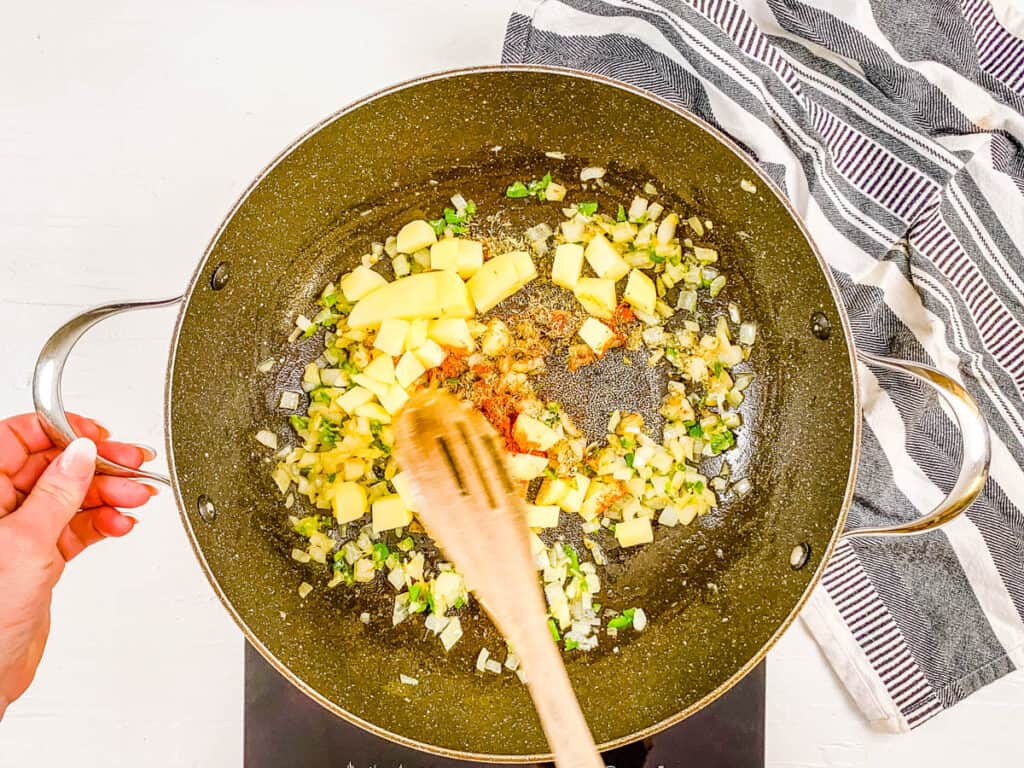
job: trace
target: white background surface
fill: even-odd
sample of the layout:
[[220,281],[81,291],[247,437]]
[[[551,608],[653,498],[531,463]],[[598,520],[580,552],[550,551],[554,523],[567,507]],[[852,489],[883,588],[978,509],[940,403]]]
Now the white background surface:
[[[436,69],[496,62],[511,0],[316,2],[122,3],[101,0],[89,3],[4,3],[0,8],[0,315],[0,358],[7,385],[0,389],[0,415],[30,410],[30,368],[47,334],[80,308],[116,299],[161,297],[181,291],[219,221],[258,170],[307,127],[354,99],[385,85]],[[194,561],[167,493],[146,508],[145,518],[127,540],[102,544],[69,567],[55,599],[53,635],[36,683],[0,725],[0,767],[43,766],[242,766],[242,639],[213,596]],[[769,656],[767,763],[772,768],[1020,765],[1024,756],[1024,674],[1004,678],[910,736],[874,733],[857,713],[799,622]],[[68,369],[65,396],[72,408],[99,418],[118,435],[162,448],[162,379],[174,314],[172,309],[110,320],[83,340]]]

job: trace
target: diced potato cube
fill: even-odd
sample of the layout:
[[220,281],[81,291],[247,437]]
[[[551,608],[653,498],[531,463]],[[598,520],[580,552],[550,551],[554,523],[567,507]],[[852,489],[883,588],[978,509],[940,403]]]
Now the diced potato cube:
[[402,354],[406,338],[408,334],[410,325],[408,321],[396,318],[385,318],[382,322],[373,346],[378,349],[393,357],[397,357]]
[[539,420],[525,414],[521,414],[517,417],[514,429],[514,436],[518,444],[523,447],[546,451],[560,439],[555,431]]
[[379,403],[369,402],[355,408],[355,416],[365,416],[366,418],[386,424],[391,422],[391,415]]
[[483,263],[483,244],[478,241],[460,238],[457,257],[456,270],[462,279],[467,279],[471,277],[479,270]]
[[365,266],[359,266],[343,277],[340,282],[340,286],[345,299],[350,302],[356,302],[389,283],[381,274]]
[[380,381],[364,373],[360,373],[353,376],[353,381],[357,384],[367,389],[380,399],[385,395],[391,385]]
[[652,542],[654,537],[650,519],[646,517],[636,517],[631,520],[620,522],[615,526],[615,536],[620,546],[625,547],[635,546]]
[[374,398],[374,393],[366,388],[361,386],[355,386],[337,398],[336,401],[337,405],[349,414],[354,413],[355,409],[361,405],[370,401]]
[[417,348],[413,350],[413,353],[426,369],[437,367],[444,361],[446,354],[443,348],[439,346],[436,342],[428,338]]
[[622,493],[620,486],[616,483],[611,483],[595,480],[590,482],[582,505],[580,509],[580,515],[587,521],[595,520],[607,511],[608,507],[617,499],[621,497]]
[[397,236],[397,248],[400,253],[412,254],[437,242],[436,234],[432,226],[425,220],[414,220],[401,228]]
[[387,411],[393,415],[402,407],[409,398],[409,396],[405,389],[396,383],[391,385],[383,395],[378,395],[381,404]]
[[443,346],[460,350],[469,353],[475,349],[475,343],[471,334],[466,320],[458,318],[440,319],[430,321],[427,333],[428,337]]
[[413,350],[421,346],[426,340],[428,336],[429,321],[425,319],[415,319],[410,322],[409,332],[406,337],[405,346],[405,350]]
[[611,329],[599,320],[589,316],[584,322],[578,333],[584,342],[599,356],[605,352],[609,344],[614,340],[615,336]]
[[408,476],[403,472],[398,472],[391,478],[391,483],[395,490],[401,498],[406,507],[415,512],[416,510],[416,503],[414,494]]
[[555,253],[552,270],[552,283],[572,291],[576,286],[581,274],[584,257],[584,247],[574,243],[564,243],[557,246]]
[[401,357],[395,371],[395,377],[397,381],[402,387],[407,388],[421,376],[426,370],[418,358],[411,352],[406,351]]
[[332,484],[330,491],[330,498],[334,516],[339,524],[344,524],[361,518],[367,510],[367,497],[365,487],[355,482],[347,481]]
[[655,284],[651,278],[639,270],[633,269],[629,274],[623,298],[628,303],[633,307],[649,314],[654,314],[657,298]]
[[615,284],[613,280],[597,278],[580,277],[574,289],[574,295],[587,312],[596,317],[607,320],[612,318],[616,305]]
[[568,483],[564,480],[560,478],[548,478],[543,481],[537,493],[535,501],[539,505],[560,505],[563,500],[570,489]]
[[563,511],[574,513],[580,512],[591,483],[590,478],[578,474],[568,481],[568,487],[567,492],[562,498],[559,504]]
[[598,277],[617,281],[628,273],[630,267],[603,235],[599,234],[592,238],[585,251],[586,260],[594,270]]
[[391,494],[380,498],[373,502],[371,514],[373,531],[379,533],[408,525],[412,520],[412,513],[398,494]]
[[391,356],[387,354],[380,354],[363,370],[363,374],[385,384],[392,384],[395,380],[395,368],[393,360]]
[[431,269],[438,270],[446,270],[457,271],[459,247],[459,240],[456,238],[445,238],[433,244],[430,248],[430,263]]
[[509,454],[507,458],[507,464],[511,475],[514,479],[522,481],[530,481],[542,474],[549,463],[547,458],[530,454],[518,454]]
[[497,256],[483,264],[480,268],[466,283],[478,312],[484,313],[513,294],[529,281],[536,277],[536,270],[529,253],[522,251],[514,251]]
[[557,505],[527,505],[527,523],[530,528],[552,528],[558,526],[560,509]]

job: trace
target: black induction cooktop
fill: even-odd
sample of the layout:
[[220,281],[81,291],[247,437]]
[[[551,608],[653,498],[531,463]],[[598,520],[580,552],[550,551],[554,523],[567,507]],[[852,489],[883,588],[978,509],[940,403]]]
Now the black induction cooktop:
[[[245,665],[245,768],[471,768],[480,764],[439,757],[416,751],[377,737],[329,713],[293,687],[250,646],[246,644]],[[608,768],[681,768],[686,765],[703,768],[764,768],[765,667],[763,663],[721,698],[691,717],[651,738],[603,754]]]

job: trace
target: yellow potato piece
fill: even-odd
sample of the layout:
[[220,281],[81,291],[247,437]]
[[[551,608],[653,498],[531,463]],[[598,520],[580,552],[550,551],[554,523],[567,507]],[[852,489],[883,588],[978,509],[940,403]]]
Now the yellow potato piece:
[[381,354],[368,364],[363,371],[364,374],[384,384],[390,384],[395,382],[395,368],[393,360],[391,356],[387,354]]
[[344,524],[361,518],[367,510],[367,497],[365,489],[356,482],[347,481],[333,484],[330,491],[331,504],[335,518],[339,524]]
[[397,248],[400,253],[411,254],[424,248],[428,248],[437,241],[437,236],[432,226],[426,220],[415,220],[402,227],[397,236]]
[[373,346],[378,349],[393,357],[401,356],[410,326],[408,321],[396,318],[386,318],[382,322]]
[[409,329],[405,342],[405,350],[410,351],[419,347],[425,342],[428,337],[429,320],[424,319],[415,319],[410,322]]
[[440,345],[460,350],[469,353],[475,349],[475,344],[466,320],[458,318],[440,319],[430,321],[427,333],[428,337]]
[[597,234],[588,244],[585,251],[586,260],[594,270],[598,277],[617,281],[626,275],[630,267],[603,235]]
[[431,269],[438,270],[446,270],[457,271],[458,265],[458,257],[460,246],[460,241],[456,238],[446,238],[437,242],[430,247],[430,263]]
[[558,526],[560,509],[557,505],[527,505],[527,523],[529,528],[553,528]]
[[381,275],[368,267],[359,266],[343,277],[340,283],[341,290],[347,301],[355,302],[384,286],[388,284],[387,280]]
[[530,255],[524,251],[514,251],[497,256],[484,263],[476,273],[468,280],[467,285],[478,312],[484,313],[512,295],[528,282],[536,277],[536,270]]
[[390,386],[384,394],[378,396],[381,404],[387,411],[393,415],[402,407],[409,398],[409,396],[405,389],[399,384],[395,383]]
[[574,290],[575,297],[589,314],[602,319],[611,319],[616,306],[615,283],[609,279],[580,277]]
[[639,270],[633,269],[629,274],[623,297],[626,302],[637,309],[650,314],[654,314],[657,297],[655,285],[651,278]]
[[610,343],[615,337],[611,329],[599,320],[590,317],[585,320],[578,333],[585,343],[598,355],[602,355],[605,351]]
[[411,352],[406,351],[402,356],[395,370],[396,381],[403,387],[407,388],[425,373],[425,368],[418,358]]
[[372,503],[372,528],[375,533],[379,533],[408,525],[412,520],[412,512],[406,505],[399,494],[392,494],[380,498]]
[[575,475],[568,483],[568,491],[562,498],[559,504],[563,511],[576,513],[580,512],[591,482],[589,478],[584,475]]
[[361,405],[374,399],[374,393],[362,386],[355,386],[337,398],[336,403],[340,407],[348,414],[354,413],[355,409]]
[[463,279],[467,279],[471,277],[479,270],[483,263],[483,245],[481,242],[467,239],[460,239],[457,260],[457,265],[456,269],[458,273]]
[[530,481],[542,474],[549,463],[547,458],[530,454],[509,454],[507,457],[507,464],[511,475],[514,479],[522,481]]
[[575,288],[581,274],[584,257],[584,247],[574,243],[564,243],[557,246],[552,267],[552,282],[571,291]]
[[376,397],[381,398],[386,394],[391,384],[382,382],[364,373],[360,373],[353,376],[353,381],[357,384],[373,393]]
[[514,429],[514,437],[520,446],[535,448],[545,452],[559,440],[559,434],[539,420],[525,414],[521,414],[517,417]]
[[650,519],[645,517],[638,517],[630,520],[617,523],[615,529],[615,536],[620,546],[624,547],[635,546],[652,542],[654,537]]
[[414,350],[413,353],[426,369],[437,367],[444,361],[446,354],[443,348],[439,346],[436,342],[428,338],[424,343]]
[[401,498],[403,502],[408,508],[414,512],[416,511],[416,506],[415,499],[410,482],[407,475],[403,472],[398,472],[392,478],[391,483],[395,490]]

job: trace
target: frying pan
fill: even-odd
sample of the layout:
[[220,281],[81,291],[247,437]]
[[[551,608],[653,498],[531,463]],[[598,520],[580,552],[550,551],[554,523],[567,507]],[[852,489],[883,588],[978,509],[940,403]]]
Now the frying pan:
[[[302,601],[295,588],[303,579],[318,584],[325,577],[288,557],[295,540],[255,432],[263,428],[288,435],[287,414],[277,408],[282,389],[297,390],[304,364],[319,354],[320,338],[285,344],[297,313],[308,312],[323,285],[356,264],[372,243],[412,218],[433,218],[456,191],[475,201],[488,233],[517,232],[539,221],[558,222],[560,205],[505,200],[505,185],[552,172],[557,181],[574,181],[583,165],[604,165],[608,184],[596,197],[605,210],[653,180],[666,207],[714,221],[709,240],[720,250],[729,282],[719,301],[735,301],[760,328],[749,366],[757,374],[741,410],[744,424],[730,459],[735,477],[749,477],[753,489],[690,525],[659,529],[654,545],[615,555],[604,576],[603,604],[643,607],[650,618],[646,631],[619,638],[617,648],[567,655],[568,670],[596,739],[605,749],[650,735],[707,705],[756,665],[795,617],[816,583],[841,532],[854,487],[861,423],[856,354],[847,320],[828,269],[793,208],[743,151],[716,129],[678,107],[623,84],[580,72],[530,66],[469,69],[429,76],[380,92],[333,115],[295,142],[254,181],[216,232],[184,295],[163,301],[122,303],[89,311],[64,325],[43,348],[34,380],[35,406],[58,444],[73,438],[60,399],[60,374],[73,344],[95,322],[122,311],[182,302],[166,372],[166,438],[171,478],[100,462],[99,471],[166,482],[173,488],[185,528],[211,585],[248,639],[286,678],[329,710],[381,736],[434,753],[485,761],[532,761],[545,758],[547,747],[526,690],[513,676],[479,675],[472,661],[483,644],[496,651],[502,642],[486,617],[464,608],[465,637],[447,655],[412,622],[390,628],[390,586],[361,591],[319,589]],[[555,374],[540,382],[540,393],[557,398],[589,435],[599,435],[611,409],[626,408],[644,412],[655,429],[665,371],[625,365],[615,355],[570,377]],[[859,355],[865,362],[905,372],[937,389],[963,431],[964,463],[953,492],[932,514],[904,526],[845,535],[918,532],[931,529],[965,509],[986,481],[989,453],[988,430],[970,396],[950,378],[926,366]],[[513,313],[554,300],[540,285],[499,312]],[[271,372],[258,373],[257,364],[274,356],[279,362]],[[413,691],[398,682],[403,672],[420,680]],[[756,183],[753,195],[740,187],[743,178]],[[364,610],[373,616],[368,626],[357,619]],[[544,156],[557,149],[565,161]]]

